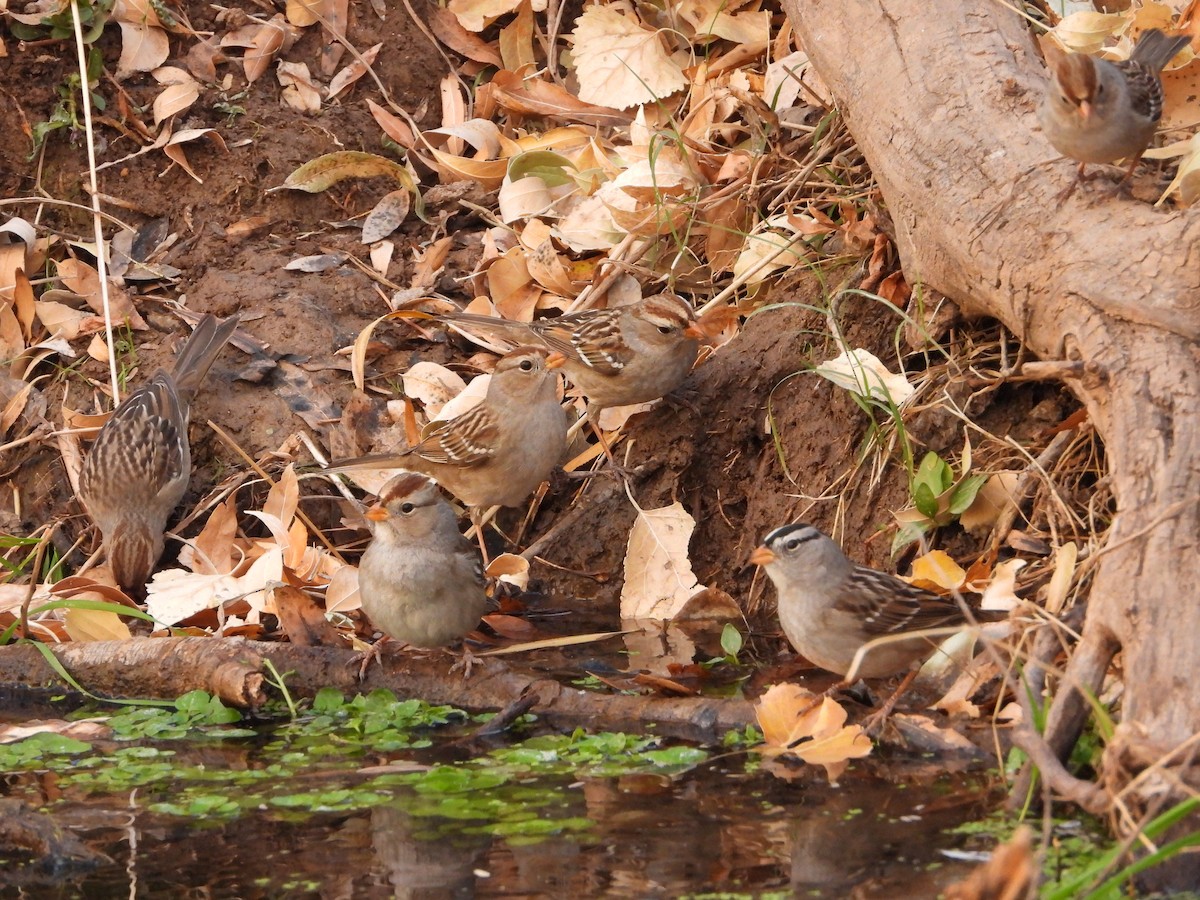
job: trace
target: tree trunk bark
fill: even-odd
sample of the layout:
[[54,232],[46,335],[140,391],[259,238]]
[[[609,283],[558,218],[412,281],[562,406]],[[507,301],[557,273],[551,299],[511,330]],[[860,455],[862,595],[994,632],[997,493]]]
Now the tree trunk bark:
[[[1083,636],[1052,706],[1047,737],[1060,758],[1066,756],[1088,717],[1082,690],[1096,694],[1115,652],[1123,655],[1124,692],[1118,733],[1105,749],[1102,781],[1114,790],[1200,732],[1200,694],[1194,689],[1200,669],[1200,552],[1200,453],[1197,417],[1200,378],[1200,216],[1195,209],[1163,213],[1146,202],[1110,196],[1104,188],[1078,191],[1064,204],[1055,199],[1073,176],[1073,162],[1058,160],[1035,119],[1044,84],[1044,67],[1027,24],[1004,5],[988,0],[785,0],[784,5],[812,62],[833,96],[876,177],[892,217],[906,276],[954,298],[967,313],[997,317],[1041,358],[1082,360],[1083,374],[1069,382],[1104,439],[1118,511],[1094,579]],[[1137,786],[1144,800],[1163,786],[1154,778]],[[1165,761],[1187,768],[1189,760],[1173,757]]]

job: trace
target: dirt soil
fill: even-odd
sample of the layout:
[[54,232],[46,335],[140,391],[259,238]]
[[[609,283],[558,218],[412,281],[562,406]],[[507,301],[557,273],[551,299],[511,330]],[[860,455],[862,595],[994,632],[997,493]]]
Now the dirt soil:
[[[245,463],[204,424],[215,421],[255,458],[278,447],[298,430],[307,430],[326,448],[345,438],[336,422],[354,395],[345,348],[387,307],[375,282],[350,263],[318,275],[284,270],[295,257],[340,251],[365,260],[357,228],[338,226],[367,212],[393,186],[382,180],[346,183],[326,192],[270,191],[301,163],[339,149],[386,153],[364,98],[376,93],[365,78],[346,97],[309,117],[283,106],[272,74],[247,88],[238,65],[219,68],[234,75],[229,97],[210,86],[190,111],[186,127],[218,128],[230,150],[190,144],[188,153],[203,185],[153,151],[99,172],[108,211],[138,229],[159,218],[179,238],[162,261],[182,270],[177,282],[143,286],[137,303],[151,329],[137,334],[137,384],[170,358],[187,329],[162,301],[179,299],[196,312],[241,313],[242,329],[267,347],[257,358],[243,349],[224,353],[192,411],[193,479],[183,510],[190,509],[231,468]],[[635,497],[646,508],[679,498],[698,522],[691,549],[698,579],[732,594],[762,630],[772,631],[771,594],[745,561],[765,532],[800,515],[828,530],[835,526],[859,561],[889,569],[888,536],[866,543],[908,499],[903,468],[890,463],[876,477],[856,477],[843,495],[822,493],[857,464],[869,423],[850,395],[808,371],[836,353],[824,316],[799,304],[821,305],[821,283],[811,275],[793,272],[756,303],[788,304],[753,314],[739,335],[694,372],[690,407],[663,405],[630,423]],[[91,241],[90,218],[83,209],[37,201],[47,196],[86,205],[86,155],[80,134],[59,130],[49,136],[44,156],[31,161],[30,126],[47,119],[74,64],[68,42],[24,48],[8,35],[0,119],[0,193],[6,214],[19,214],[73,240]],[[625,542],[635,514],[625,496],[602,477],[584,486],[557,482],[525,536],[526,546],[583,505],[538,555],[561,569],[535,563],[534,576],[560,605],[616,619]],[[439,81],[449,66],[398,6],[382,21],[365,6],[356,8],[347,34],[356,47],[385,44],[375,68],[396,99],[425,128],[439,124]],[[4,530],[25,534],[54,516],[72,516],[62,535],[65,549],[86,526],[50,441],[5,453],[0,474],[21,493],[19,512],[10,505]],[[995,434],[1016,433],[1060,420],[1072,402],[1054,386],[992,392],[974,411]],[[433,344],[403,325],[386,324],[375,335],[387,350],[368,364],[377,384],[393,381],[418,358],[461,364],[468,354],[443,338]],[[455,275],[471,271],[486,226],[473,211],[452,202],[429,209],[430,219],[444,218],[456,242],[438,290],[461,304],[471,298]],[[838,312],[847,339],[894,365],[898,319],[869,300],[850,300]],[[305,480],[305,510],[343,546],[355,539],[342,525],[355,511],[318,480]],[[110,116],[149,105],[160,88],[138,75],[118,87],[108,77],[99,84]],[[402,285],[431,227],[411,216],[399,232],[390,279]],[[962,423],[933,416],[909,426],[929,450],[959,450]],[[100,126],[99,162],[118,158],[138,148],[114,128]],[[286,56],[313,64],[319,52],[319,29],[312,28]],[[191,25],[198,30],[217,30],[211,6],[186,3]],[[97,42],[111,73],[119,56],[118,31],[110,27]],[[271,224],[245,238],[226,236],[229,225],[259,216]],[[57,425],[63,381],[45,383],[48,417]],[[79,371],[102,383],[108,374],[102,364],[84,357]],[[222,100],[244,106],[245,114],[229,116],[215,107]],[[68,402],[77,408],[89,405],[76,380]],[[973,543],[960,533],[943,538],[968,552]],[[385,397],[373,393],[367,406],[381,414]],[[508,511],[501,522],[513,527],[521,512]],[[185,42],[172,38],[172,53],[186,52]]]

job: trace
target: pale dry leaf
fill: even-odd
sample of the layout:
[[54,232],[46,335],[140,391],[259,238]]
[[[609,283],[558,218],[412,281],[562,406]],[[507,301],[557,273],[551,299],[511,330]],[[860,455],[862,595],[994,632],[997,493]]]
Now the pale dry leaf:
[[[66,609],[64,617],[64,627],[73,641],[80,642],[118,640],[129,640],[132,635],[126,623],[112,611],[74,608]],[[100,599],[97,597],[84,597],[82,599]]]
[[199,98],[200,88],[198,82],[191,80],[187,82],[169,84],[155,99],[153,105],[153,112],[154,122],[156,126],[165,120],[187,109]]
[[808,254],[808,248],[801,233],[797,231],[787,217],[774,216],[758,224],[753,232],[747,235],[732,267],[735,282],[745,284],[752,289],[759,286],[779,270],[791,268],[803,262]]
[[484,571],[486,575],[501,582],[513,585],[519,590],[524,591],[528,589],[530,564],[528,560],[521,556],[510,553],[503,553],[493,559]]
[[709,36],[721,38],[741,44],[757,45],[761,43],[764,47],[770,38],[770,13],[764,10],[731,13],[729,0],[686,0],[678,5],[678,11],[682,18],[691,24],[697,36],[704,37]]
[[807,54],[802,51],[796,51],[781,59],[769,63],[764,81],[762,95],[768,107],[777,113],[795,107],[802,96],[812,100],[804,92],[801,78],[811,66]]
[[[522,0],[450,0],[448,7],[463,28],[471,32],[481,32],[498,18],[514,11],[521,5]],[[540,0],[540,3],[534,3],[535,8],[545,9],[545,0]]]
[[347,564],[340,567],[331,576],[325,595],[326,611],[330,613],[346,613],[361,608],[358,579],[358,567]]
[[319,88],[312,78],[307,64],[280,60],[276,70],[277,78],[282,87],[281,98],[286,105],[303,113],[312,114],[319,112],[321,105],[321,94]]
[[669,506],[652,510],[637,508],[637,517],[630,533],[624,563],[624,579],[620,601],[621,619],[670,619],[680,610],[691,596],[704,587],[698,583],[688,556],[688,546],[696,523],[678,501]]
[[328,92],[328,99],[332,100],[360,79],[374,62],[383,44],[379,43],[361,53],[361,59],[356,59],[337,73],[329,83]]
[[986,610],[1010,611],[1020,605],[1020,599],[1015,593],[1016,574],[1026,565],[1025,559],[1013,558],[997,565],[994,569],[991,581],[983,593],[980,608]]
[[466,389],[467,385],[461,376],[442,365],[426,361],[420,361],[413,365],[402,377],[405,395],[421,402],[429,418],[435,418],[447,403]]
[[224,139],[216,129],[204,128],[202,129],[186,129],[173,134],[163,148],[164,154],[183,169],[199,183],[204,183],[191,167],[183,149],[183,144],[204,138],[222,152],[228,152]]
[[299,484],[293,463],[289,463],[280,474],[276,482],[271,488],[263,505],[263,513],[277,518],[283,528],[290,527],[298,507],[299,497]]
[[840,387],[865,398],[871,398],[899,406],[916,391],[903,375],[890,372],[880,360],[866,349],[850,349],[832,360],[815,367],[815,372]]
[[1075,574],[1079,547],[1073,542],[1068,542],[1055,551],[1054,570],[1046,590],[1045,608],[1048,614],[1055,617],[1059,616],[1065,607],[1071,584]]
[[552,233],[567,244],[573,252],[582,253],[599,250],[604,251],[613,249],[625,236],[615,223],[612,213],[602,197],[596,194],[588,197],[582,197],[572,194],[555,206],[559,217]]
[[372,245],[369,252],[372,268],[381,275],[386,276],[396,249],[393,241],[382,240]]
[[527,176],[515,181],[509,181],[507,176],[501,186],[498,197],[498,203],[501,221],[508,224],[541,215],[549,209],[555,199],[543,178],[535,176]]
[[151,3],[146,0],[115,0],[111,15],[119,24],[122,37],[122,48],[115,75],[115,80],[120,81],[137,72],[148,72],[161,66],[169,56],[169,39]]
[[980,489],[970,507],[961,514],[959,521],[964,529],[973,533],[990,528],[997,521],[1001,514],[1014,505],[1013,497],[1021,474],[1012,470],[993,473]]
[[1111,38],[1125,29],[1128,24],[1127,14],[1108,14],[1091,11],[1078,11],[1064,18],[1048,33],[1064,47],[1073,52],[1091,54],[1100,50]]
[[435,415],[430,416],[430,422],[456,418],[473,408],[484,400],[491,378],[491,373],[484,373],[472,379],[465,388],[444,404]]
[[659,32],[646,29],[635,19],[607,6],[589,6],[577,20],[573,36],[576,71],[580,83],[579,98],[586,102],[600,104],[617,109],[624,109],[657,101],[686,87],[687,80],[680,65],[668,51]]

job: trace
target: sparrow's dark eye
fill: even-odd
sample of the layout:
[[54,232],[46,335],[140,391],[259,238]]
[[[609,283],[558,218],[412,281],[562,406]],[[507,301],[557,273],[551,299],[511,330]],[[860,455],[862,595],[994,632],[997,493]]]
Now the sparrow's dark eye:
[[1098,97],[1104,93],[1104,84],[1098,84],[1096,90],[1096,96]]
[[671,334],[674,330],[673,326],[667,325],[658,325],[658,330],[661,334],[666,335]]
[[407,515],[412,513],[416,508],[414,504],[410,502],[404,502],[400,507],[400,511],[403,515]]
[[793,538],[785,542],[784,548],[788,551],[795,551],[800,546],[801,542],[798,538]]
[[523,360],[520,364],[521,370],[527,372],[532,371],[534,367],[534,363],[530,360]]

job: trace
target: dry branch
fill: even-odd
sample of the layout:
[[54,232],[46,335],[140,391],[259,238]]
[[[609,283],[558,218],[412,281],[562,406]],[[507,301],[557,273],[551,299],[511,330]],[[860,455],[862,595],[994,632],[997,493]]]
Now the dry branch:
[[[707,742],[718,740],[727,730],[743,728],[756,720],[749,701],[618,695],[579,690],[550,679],[522,674],[495,657],[477,662],[469,681],[450,671],[451,657],[442,653],[396,656],[385,653],[383,666],[372,666],[361,683],[357,654],[339,649],[217,638],[144,638],[124,641],[64,644],[52,649],[63,666],[85,689],[104,696],[173,699],[191,690],[204,689],[237,707],[253,707],[265,703],[263,661],[269,659],[279,672],[287,673],[286,684],[293,697],[312,697],[321,687],[331,686],[350,694],[384,687],[403,697],[418,697],[434,704],[449,704],[472,711],[501,709],[526,693],[538,697],[531,711],[553,726],[645,732],[651,726],[659,734]],[[38,688],[64,686],[36,648],[27,644],[0,648],[0,683]]]

